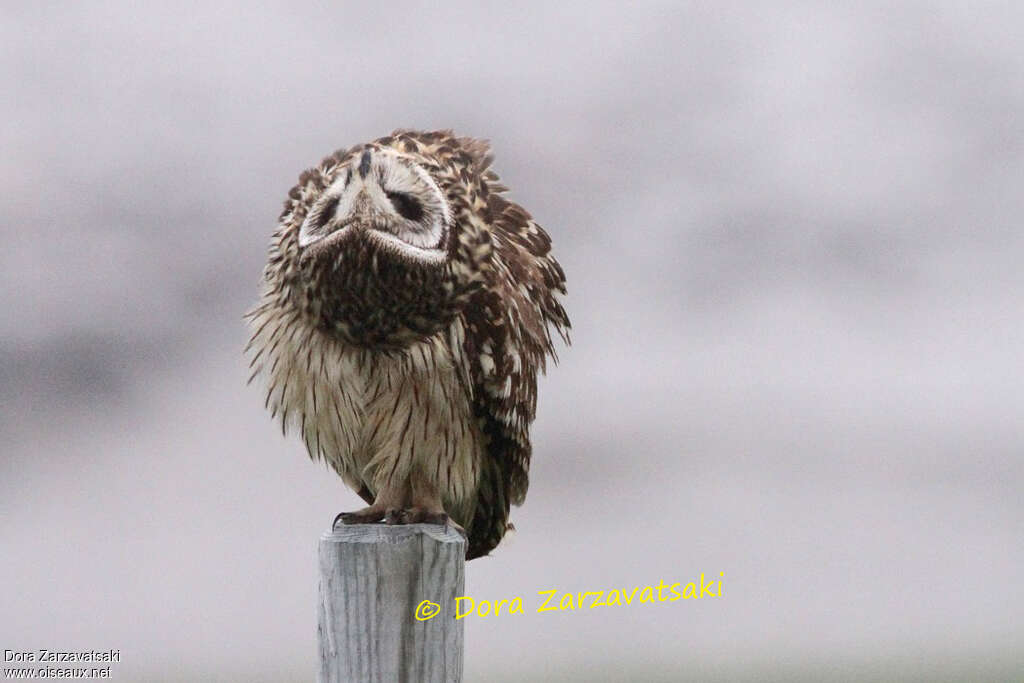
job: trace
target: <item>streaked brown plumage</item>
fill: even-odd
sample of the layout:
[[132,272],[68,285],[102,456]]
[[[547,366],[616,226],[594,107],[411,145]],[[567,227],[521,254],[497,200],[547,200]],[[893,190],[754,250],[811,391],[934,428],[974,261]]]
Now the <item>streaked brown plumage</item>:
[[305,173],[290,192],[271,244],[261,303],[248,316],[253,333],[248,348],[254,373],[267,381],[267,405],[286,429],[298,428],[314,461],[323,458],[370,506],[341,516],[346,523],[440,521],[447,515],[467,530],[469,559],[488,554],[508,529],[509,506],[524,502],[531,451],[529,428],[535,414],[537,374],[554,353],[550,327],[568,342],[569,320],[557,297],[565,292],[565,274],[550,252],[550,239],[523,208],[506,199],[485,142],[440,132],[397,131],[390,136],[331,155]]

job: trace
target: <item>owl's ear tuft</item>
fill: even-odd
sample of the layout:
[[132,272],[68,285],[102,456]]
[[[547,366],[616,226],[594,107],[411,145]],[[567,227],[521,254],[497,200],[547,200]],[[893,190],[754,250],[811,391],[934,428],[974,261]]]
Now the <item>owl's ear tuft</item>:
[[474,174],[481,176],[486,172],[493,162],[493,156],[489,141],[485,140],[468,137],[458,138],[459,146],[470,156],[472,163]]

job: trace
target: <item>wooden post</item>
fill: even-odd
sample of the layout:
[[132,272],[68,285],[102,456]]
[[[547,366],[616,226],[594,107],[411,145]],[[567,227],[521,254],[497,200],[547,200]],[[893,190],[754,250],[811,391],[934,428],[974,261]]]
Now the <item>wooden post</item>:
[[[341,525],[321,537],[319,544],[320,587],[318,632],[320,665],[318,679],[320,683],[376,682],[446,683],[462,681],[463,657],[463,622],[455,620],[455,598],[464,594],[465,538],[450,526],[421,524],[388,526],[380,524]],[[419,620],[438,608],[420,604],[427,599],[440,609],[434,618]]]

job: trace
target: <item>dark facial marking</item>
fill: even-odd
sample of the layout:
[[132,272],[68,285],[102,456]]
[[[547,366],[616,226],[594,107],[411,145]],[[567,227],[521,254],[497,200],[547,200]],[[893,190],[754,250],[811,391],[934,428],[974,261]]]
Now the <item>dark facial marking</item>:
[[317,227],[322,228],[333,218],[339,202],[339,197],[332,197],[323,207],[317,220]]
[[368,149],[363,152],[360,162],[359,169],[360,176],[365,179],[366,176],[370,169],[371,159],[371,151]]
[[404,218],[411,221],[419,221],[423,216],[423,208],[419,201],[411,195],[400,192],[386,192],[387,195],[396,211]]

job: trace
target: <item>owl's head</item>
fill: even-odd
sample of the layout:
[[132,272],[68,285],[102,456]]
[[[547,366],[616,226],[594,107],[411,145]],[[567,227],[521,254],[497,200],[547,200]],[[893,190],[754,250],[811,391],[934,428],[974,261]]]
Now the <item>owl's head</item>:
[[316,327],[351,344],[371,348],[400,347],[434,334],[451,321],[468,293],[483,281],[483,271],[489,267],[491,245],[487,227],[487,191],[479,155],[462,140],[445,133],[399,133],[337,153],[303,174],[289,196],[273,245],[266,275],[275,298],[297,310]]

